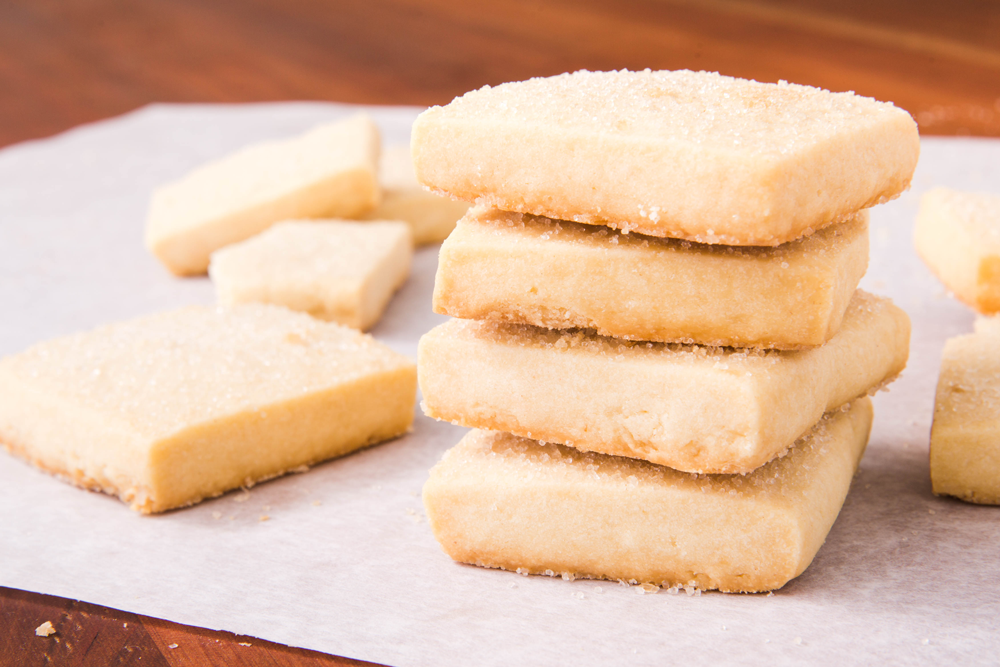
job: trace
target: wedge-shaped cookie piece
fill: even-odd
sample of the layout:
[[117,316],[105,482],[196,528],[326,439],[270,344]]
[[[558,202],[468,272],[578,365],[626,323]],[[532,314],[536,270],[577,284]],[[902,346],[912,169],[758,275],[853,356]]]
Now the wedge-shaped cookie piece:
[[946,342],[937,389],[930,445],[930,472],[934,494],[955,496],[969,502],[984,504],[1000,504],[1000,333],[993,322],[977,323],[977,333],[953,338]]
[[580,332],[558,332],[528,326],[452,320],[427,333],[420,341],[418,365],[426,415],[467,426],[502,431],[586,450],[643,459],[685,471],[705,473],[747,473],[782,453],[827,412],[876,389],[902,371],[908,356],[909,320],[904,312],[887,301],[858,291],[847,311],[841,329],[826,345],[802,351],[769,351],[632,342]]
[[393,293],[408,279],[414,246],[407,223],[395,221],[354,222],[348,221],[290,221],[276,225],[260,235],[213,253],[209,272],[215,285],[219,302],[224,305],[254,302],[273,303],[366,331],[379,320]]
[[786,455],[746,475],[692,475],[637,460],[578,451],[571,448],[493,432],[473,430],[433,468],[423,493],[429,521],[443,550],[456,561],[528,573],[597,578],[751,593],[779,588],[804,571],[822,545],[839,512],[867,442],[872,417],[871,400],[863,397],[846,409],[828,415]]
[[452,232],[458,219],[462,217],[469,208],[469,204],[430,192],[422,188],[415,175],[409,146],[400,146],[388,149],[383,152],[380,164],[380,182],[382,189],[382,200],[378,207],[362,217],[368,220],[403,220],[411,226],[415,244],[421,245],[441,242]]
[[701,72],[700,71],[580,72],[482,88],[421,114],[413,126],[412,142],[417,178],[424,184],[457,197],[509,210],[709,243],[740,245],[777,245],[809,233],[858,210],[896,196],[908,187],[920,151],[916,124],[905,110],[867,98],[786,83],[766,84]]
[[187,308],[41,343],[20,354],[0,360],[0,441],[9,451],[77,485],[118,496],[138,512],[149,513],[180,507],[402,434],[411,424],[415,399],[415,368],[412,362],[362,333],[275,306],[249,305],[229,309]]
[[721,246],[621,233],[614,230],[493,209],[476,209],[467,214],[441,248],[433,301],[435,311],[466,319],[482,319],[529,324],[555,329],[590,328],[603,335],[640,340],[793,349],[825,343],[839,328],[845,309],[868,265],[867,212],[859,213],[848,222],[827,227],[814,235],[773,248]]
[[990,314],[1000,312],[1000,196],[982,193],[969,193],[936,187],[922,197],[915,229],[915,242],[918,253],[932,270],[958,298],[981,313]]
[[158,188],[153,195],[146,228],[146,246],[174,273],[180,275],[202,274],[208,268],[210,254],[217,249],[253,236],[276,222],[292,218],[356,217],[378,204],[377,168],[379,151],[379,134],[374,124],[368,116],[360,115],[344,121],[321,126],[293,139],[258,144],[197,169],[178,181]]

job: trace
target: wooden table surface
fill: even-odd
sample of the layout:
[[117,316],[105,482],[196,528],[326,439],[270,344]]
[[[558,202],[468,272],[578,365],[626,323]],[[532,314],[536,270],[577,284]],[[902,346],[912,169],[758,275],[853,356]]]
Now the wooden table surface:
[[[442,0],[6,0],[0,4],[0,146],[57,133],[79,124],[119,114],[151,102],[227,102],[315,100],[387,104],[438,104],[479,86],[580,69],[704,69],[766,81],[786,80],[837,90],[850,90],[894,103],[914,114],[922,134],[1000,136],[1000,3],[990,0],[942,3],[935,0],[631,0],[496,0],[483,4]],[[349,665],[368,664],[243,637],[194,628],[76,601],[0,587],[0,665]],[[48,619],[58,631],[50,637],[35,636],[35,628]]]

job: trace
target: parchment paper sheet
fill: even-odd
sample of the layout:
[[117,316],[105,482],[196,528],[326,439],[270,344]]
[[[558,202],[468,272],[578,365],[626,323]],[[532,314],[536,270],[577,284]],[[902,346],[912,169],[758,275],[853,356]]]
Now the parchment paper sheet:
[[[465,431],[418,416],[412,435],[338,461],[156,518],[136,515],[115,499],[74,489],[5,454],[0,456],[0,585],[70,597],[166,619],[392,665],[647,664],[888,664],[996,663],[1000,648],[1000,508],[974,506],[931,495],[927,462],[928,436],[940,354],[945,338],[972,330],[972,313],[949,297],[912,251],[911,230],[919,194],[933,185],[1000,192],[1000,141],[926,138],[912,192],[872,211],[872,260],[863,288],[891,296],[914,320],[911,366],[889,392],[878,395],[873,437],[841,516],[809,570],[774,595],[644,595],[615,583],[530,577],[454,564],[439,549],[427,526],[419,494],[429,468]],[[0,151],[0,354],[12,354],[39,340],[185,304],[214,302],[207,279],[174,279],[143,249],[142,232],[151,187],[179,176],[195,165],[254,141],[286,136],[357,110],[353,106],[302,103],[241,106],[152,106],[123,117]],[[373,334],[412,357],[419,336],[442,319],[429,311],[437,248],[419,250],[412,277]],[[406,142],[415,109],[373,108],[387,144]]]

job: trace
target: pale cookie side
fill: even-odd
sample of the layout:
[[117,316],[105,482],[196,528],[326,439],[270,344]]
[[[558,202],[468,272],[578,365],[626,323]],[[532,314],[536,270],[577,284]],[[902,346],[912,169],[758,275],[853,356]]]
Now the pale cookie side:
[[451,319],[422,337],[417,355],[424,413],[432,417],[471,427],[502,431],[586,450],[643,459],[685,471],[704,473],[747,473],[782,453],[827,412],[878,388],[904,370],[908,356],[910,326],[907,315],[888,301],[857,291],[839,332],[825,345],[803,351],[769,351],[633,342],[576,331],[554,331],[525,326]]
[[933,492],[938,495],[950,495],[977,504],[1000,504],[1000,336],[996,330],[977,326],[977,333],[949,339],[945,345],[936,393],[933,424],[931,429],[929,462]]
[[832,225],[811,236],[773,248],[717,246],[631,234],[576,223],[476,207],[468,213],[442,247],[435,282],[434,311],[460,318],[529,324],[554,329],[588,328],[602,335],[637,340],[727,346],[795,349],[822,345],[838,331],[847,305],[868,265],[868,214],[863,211],[841,225]]
[[847,409],[828,415],[785,456],[746,475],[691,475],[641,461],[591,453],[496,432],[472,431],[433,468],[423,494],[429,522],[442,549],[456,561],[524,573],[607,579],[669,587],[683,586],[734,592],[756,592],[777,589],[803,572],[810,564],[837,518],[866,445],[872,418],[871,400],[863,397]]
[[914,231],[914,242],[919,255],[944,284],[963,302],[983,314],[1000,313],[1000,196],[981,193],[966,193],[943,188],[934,188],[922,197]]

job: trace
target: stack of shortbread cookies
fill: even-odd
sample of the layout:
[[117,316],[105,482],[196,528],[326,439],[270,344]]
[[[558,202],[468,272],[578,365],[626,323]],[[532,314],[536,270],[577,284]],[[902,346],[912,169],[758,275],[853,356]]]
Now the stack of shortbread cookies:
[[868,395],[902,372],[908,355],[909,318],[886,300],[855,290],[868,262],[867,208],[907,189],[920,151],[916,127],[908,114],[887,103],[790,84],[762,84],[704,72],[621,72],[570,74],[484,88],[423,113],[413,127],[413,149],[418,178],[433,190],[477,202],[442,247],[434,298],[435,310],[456,317],[421,339],[418,367],[426,414],[475,428],[435,466],[423,494],[431,525],[444,550],[457,561],[533,573],[729,591],[762,591],[780,587],[807,568],[837,516],[867,441],[872,415]]

